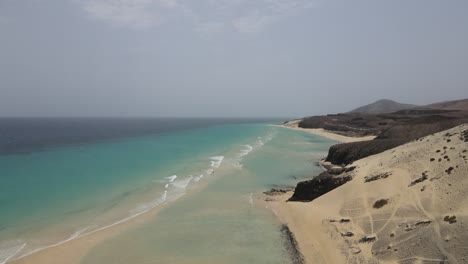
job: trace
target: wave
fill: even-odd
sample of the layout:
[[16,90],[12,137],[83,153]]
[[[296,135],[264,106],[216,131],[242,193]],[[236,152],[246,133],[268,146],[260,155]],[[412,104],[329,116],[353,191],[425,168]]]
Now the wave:
[[[85,232],[90,227],[86,227],[82,229],[77,231],[72,234],[66,239],[53,244],[38,248],[35,249],[24,253],[17,258],[22,258],[28,256],[43,250],[61,245],[84,235],[86,235],[102,230],[102,229],[97,230],[84,234],[84,230]],[[11,257],[12,258],[6,260],[4,263],[11,259],[25,248],[27,244],[25,243],[24,243],[23,247],[17,251],[17,253]]]
[[211,167],[215,168],[219,168],[221,165],[225,157],[223,156],[215,156],[210,158],[211,160]]
[[247,155],[252,151],[253,151],[254,148],[250,145],[242,145],[243,149],[240,151],[239,156],[242,157],[246,156]]
[[201,174],[199,176],[195,176],[193,180],[195,182],[196,182],[200,181],[203,177],[205,175]]
[[[151,201],[137,205],[136,205],[134,209],[128,211],[129,215],[104,226],[90,225],[77,231],[72,233],[68,238],[53,244],[25,251],[28,245],[24,242],[17,242],[16,244],[9,246],[4,246],[0,245],[0,264],[3,264],[14,259],[19,259],[49,248],[55,247],[75,239],[89,235],[126,222],[134,218],[144,214],[166,202],[170,201],[174,201],[183,196],[186,192],[190,184],[198,182],[204,177],[214,173],[216,169],[220,168],[226,156],[211,156],[209,159],[209,167],[201,173],[195,173],[196,176],[190,175],[184,178],[182,178],[177,175],[165,176],[162,181],[161,179],[151,181],[155,183],[163,184],[164,190],[162,194],[157,198]],[[254,145],[246,144],[240,146],[242,148],[238,154],[239,161],[258,147],[269,141],[269,137],[263,138],[259,137]],[[253,198],[249,197],[249,202],[253,202]]]
[[181,190],[185,191],[185,190],[189,184],[193,179],[193,177],[191,174],[187,179],[179,180],[172,183],[173,186]]
[[177,175],[171,175],[173,176],[169,176],[165,178],[169,180],[169,182],[173,182],[177,177]]
[[243,168],[243,167],[242,163],[241,163],[245,156],[249,155],[251,152],[263,146],[267,143],[274,138],[274,133],[269,133],[271,134],[268,134],[264,137],[257,137],[257,138],[254,145],[247,144],[243,145],[241,145],[241,149],[238,154],[238,158],[236,164],[238,168]]
[[0,264],[4,264],[8,261],[14,257],[25,248],[27,244],[20,240],[15,240],[17,241],[8,241],[0,245]]

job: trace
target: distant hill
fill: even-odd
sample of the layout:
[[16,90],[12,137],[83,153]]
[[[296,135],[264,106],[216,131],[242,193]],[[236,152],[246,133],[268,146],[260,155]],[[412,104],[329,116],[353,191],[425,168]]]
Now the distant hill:
[[444,102],[436,103],[424,106],[424,108],[438,109],[445,110],[458,110],[467,111],[468,109],[468,99],[464,99],[460,100],[448,101]]
[[391,100],[386,99],[382,99],[375,102],[355,109],[349,112],[350,113],[361,113],[372,114],[389,113],[407,109],[417,107],[417,105],[399,103]]

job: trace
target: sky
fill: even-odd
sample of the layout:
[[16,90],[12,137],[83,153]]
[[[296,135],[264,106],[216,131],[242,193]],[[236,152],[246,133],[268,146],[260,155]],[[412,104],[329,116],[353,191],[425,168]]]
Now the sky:
[[462,0],[0,0],[0,116],[57,116],[230,117],[292,117],[341,112],[384,98],[406,103],[425,104],[468,97],[468,1]]

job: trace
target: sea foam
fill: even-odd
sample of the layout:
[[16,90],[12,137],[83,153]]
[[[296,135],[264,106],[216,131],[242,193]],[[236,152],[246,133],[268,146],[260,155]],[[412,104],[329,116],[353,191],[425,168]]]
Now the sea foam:
[[224,159],[224,156],[214,156],[210,158],[211,160],[211,167],[215,168],[219,168],[221,165]]
[[25,248],[27,244],[19,240],[15,240],[17,241],[9,241],[0,245],[0,264],[4,264],[8,261],[14,257]]
[[[66,238],[55,243],[36,248],[31,248],[31,245],[23,241],[17,241],[11,244],[0,244],[0,264],[3,264],[9,261],[27,256],[42,250],[54,247],[65,243],[80,237],[86,236],[128,221],[143,214],[160,205],[166,202],[175,200],[184,195],[187,189],[191,183],[195,183],[199,181],[206,175],[213,174],[216,169],[220,168],[225,160],[225,156],[210,156],[209,161],[208,168],[197,172],[193,172],[195,176],[191,175],[187,177],[175,175],[160,178],[151,182],[162,184],[159,186],[164,187],[155,199],[136,205],[133,209],[129,210],[119,220],[110,222],[106,225],[102,225],[92,224],[86,227],[72,233]],[[246,156],[260,146],[264,145],[267,141],[271,140],[272,136],[268,135],[264,137],[260,137],[253,143],[242,145],[238,155],[230,158],[230,161],[236,161],[238,156],[241,159]],[[253,205],[253,195],[249,195],[249,203]]]
[[177,177],[177,175],[174,175],[166,177],[167,180],[169,180],[169,182],[173,182]]

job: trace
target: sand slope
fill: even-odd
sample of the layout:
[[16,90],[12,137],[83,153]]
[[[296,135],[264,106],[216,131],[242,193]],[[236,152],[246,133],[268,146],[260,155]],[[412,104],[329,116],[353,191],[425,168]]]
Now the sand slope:
[[287,223],[298,241],[300,249],[308,263],[468,263],[468,125],[462,125],[452,129],[432,135],[396,148],[355,162],[354,179],[348,183],[308,203],[294,202],[284,202],[287,197],[283,196],[268,204],[283,222]]

